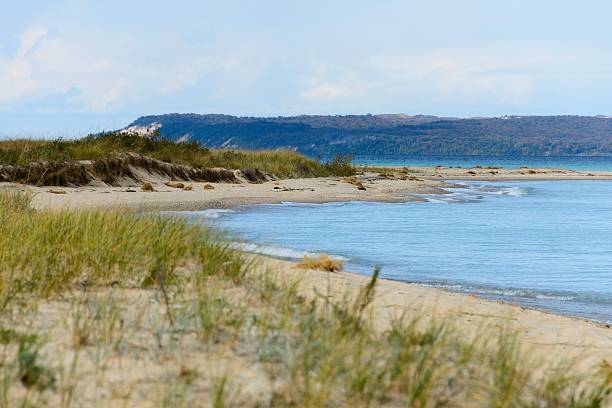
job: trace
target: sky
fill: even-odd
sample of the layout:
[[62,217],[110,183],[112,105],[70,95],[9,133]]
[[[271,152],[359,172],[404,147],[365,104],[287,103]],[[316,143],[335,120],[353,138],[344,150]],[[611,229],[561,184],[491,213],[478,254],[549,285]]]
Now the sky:
[[612,115],[612,1],[495,0],[361,1],[224,0],[122,1],[60,0],[0,0],[0,137],[74,137],[93,132],[123,127],[139,116],[174,112],[215,113],[255,116],[386,113],[427,114],[456,117],[553,114]]

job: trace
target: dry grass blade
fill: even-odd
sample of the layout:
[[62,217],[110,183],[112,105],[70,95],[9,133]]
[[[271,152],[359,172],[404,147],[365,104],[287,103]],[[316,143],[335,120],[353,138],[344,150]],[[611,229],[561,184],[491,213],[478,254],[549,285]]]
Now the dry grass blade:
[[331,258],[327,255],[323,254],[316,258],[304,256],[303,260],[299,262],[296,266],[297,268],[308,269],[321,270],[331,272],[340,272],[343,268],[343,262],[339,260]]

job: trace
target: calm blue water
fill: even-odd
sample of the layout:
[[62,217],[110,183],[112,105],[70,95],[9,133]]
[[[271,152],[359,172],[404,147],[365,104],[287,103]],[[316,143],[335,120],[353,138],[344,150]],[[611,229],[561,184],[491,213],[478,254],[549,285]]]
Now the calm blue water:
[[445,156],[377,156],[373,157],[365,156],[355,156],[353,160],[354,164],[360,165],[404,167],[405,166],[417,166],[428,167],[437,165],[469,168],[477,165],[510,168],[518,168],[523,166],[540,168],[545,167],[549,167],[582,171],[612,171],[612,157],[509,157],[487,156],[455,156],[451,157]]
[[465,188],[451,189],[452,193],[447,195],[426,196],[431,202],[398,204],[353,202],[312,205],[304,204],[259,205],[236,210],[212,210],[183,214],[198,222],[211,222],[230,232],[238,239],[258,243],[245,249],[288,258],[301,258],[306,252],[317,253],[323,252],[346,258],[348,270],[369,274],[375,265],[381,265],[383,277],[446,288],[451,290],[478,294],[484,297],[504,300],[551,311],[603,321],[612,321],[612,181],[547,181],[543,182],[465,182]]

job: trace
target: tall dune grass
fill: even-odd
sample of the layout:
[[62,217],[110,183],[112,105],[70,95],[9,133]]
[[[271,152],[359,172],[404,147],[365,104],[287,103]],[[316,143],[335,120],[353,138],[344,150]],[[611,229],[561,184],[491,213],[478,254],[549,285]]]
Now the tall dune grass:
[[297,296],[296,284],[279,285],[258,281],[259,289],[269,300],[269,308],[262,314],[257,331],[259,360],[272,366],[271,380],[280,382],[272,397],[272,406],[284,406],[431,407],[605,407],[612,403],[612,370],[607,366],[588,374],[573,372],[570,364],[560,355],[557,364],[533,358],[521,346],[516,334],[502,328],[482,327],[479,332],[468,335],[449,322],[439,319],[424,319],[422,315],[402,315],[392,320],[388,328],[381,331],[374,328],[377,316],[372,314],[369,306],[374,294],[377,274],[356,297],[345,297],[335,303],[329,313],[312,301]]
[[325,164],[308,158],[296,152],[288,150],[276,151],[247,151],[207,149],[196,143],[176,143],[160,138],[144,138],[136,135],[113,133],[96,136],[91,136],[76,140],[57,140],[53,141],[21,140],[0,141],[0,164],[23,165],[38,161],[60,161],[102,159],[123,153],[137,153],[171,163],[187,165],[200,168],[221,167],[232,169],[258,169],[282,178],[295,177],[345,176],[355,174],[355,169],[350,164],[350,157],[339,157]]
[[239,256],[229,250],[217,234],[207,229],[187,225],[180,220],[159,216],[136,216],[130,212],[97,210],[83,211],[45,211],[39,212],[29,209],[30,195],[26,192],[0,191],[0,274],[4,296],[13,295],[21,291],[47,296],[75,285],[83,287],[117,285],[127,287],[139,287],[155,284],[162,279],[169,284],[181,279],[177,271],[184,267],[197,268],[202,274],[220,274],[238,277],[243,272]]

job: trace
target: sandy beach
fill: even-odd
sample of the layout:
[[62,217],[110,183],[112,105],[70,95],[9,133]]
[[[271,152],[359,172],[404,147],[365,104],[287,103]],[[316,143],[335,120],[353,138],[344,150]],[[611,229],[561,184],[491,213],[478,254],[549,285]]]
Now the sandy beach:
[[[417,176],[427,178],[443,178],[447,180],[475,180],[506,181],[529,180],[533,181],[540,180],[612,180],[612,173],[600,171],[578,171],[565,169],[547,168],[529,168],[525,167],[517,168],[505,168],[490,166],[478,166],[469,168],[436,166],[438,167],[408,167],[404,169]],[[392,171],[400,170],[391,167]]]
[[[612,180],[612,173],[598,172],[590,173],[556,169],[507,169],[475,168],[467,169],[435,167],[412,167],[403,169],[390,168],[375,172],[367,171],[353,179],[338,177],[290,179],[253,184],[244,182],[239,184],[221,183],[184,183],[192,186],[191,190],[169,187],[166,183],[170,180],[154,174],[147,175],[155,191],[149,192],[141,191],[140,185],[127,183],[120,187],[93,187],[65,188],[27,187],[35,193],[34,205],[38,208],[66,208],[119,207],[143,210],[200,210],[212,208],[229,208],[241,205],[266,204],[285,202],[296,202],[315,203],[349,201],[403,202],[424,200],[418,194],[443,194],[448,192],[442,188],[453,186],[444,180],[477,180],[498,181],[521,180]],[[204,189],[208,185],[213,189]]]
[[[540,360],[546,363],[554,363],[562,359],[568,359],[575,363],[576,370],[587,370],[604,361],[612,362],[612,326],[530,309],[501,302],[488,301],[472,295],[458,294],[435,288],[384,279],[379,280],[372,311],[376,318],[377,329],[382,330],[388,329],[391,321],[405,313],[407,317],[418,316],[424,325],[431,319],[441,319],[447,321],[464,333],[467,338],[473,338],[492,330],[506,330],[516,332],[526,352],[535,360]],[[302,272],[301,292],[306,296],[312,297],[314,293],[325,293],[328,275],[331,283],[331,295],[333,299],[341,299],[347,293],[354,293],[369,281],[368,277],[348,272],[330,273],[309,270]],[[260,257],[261,262],[269,268],[277,271],[279,275],[296,273],[294,264],[287,262]]]
[[[587,179],[612,180],[612,173],[588,173],[549,169],[492,169],[488,168],[456,169],[432,168],[389,169],[385,172],[367,172],[352,180],[338,177],[271,181],[258,184],[214,184],[190,183],[192,189],[188,191],[167,186],[162,178],[152,178],[154,192],[142,192],[138,186],[62,188],[27,187],[35,192],[34,206],[38,208],[128,208],[144,210],[199,210],[209,208],[226,208],[241,205],[289,201],[302,202],[321,202],[358,200],[377,201],[401,201],[420,200],[418,194],[446,193],[442,188],[452,186],[443,180],[454,179],[505,180],[535,180]],[[612,361],[612,328],[608,325],[557,315],[427,287],[381,279],[373,306],[379,330],[387,328],[391,318],[406,313],[417,313],[426,319],[434,317],[449,320],[457,324],[469,336],[475,336],[485,328],[504,328],[516,330],[526,348],[536,357],[551,360],[563,357],[575,360],[577,366],[583,369],[589,368],[605,360]],[[367,281],[366,277],[349,273],[331,273],[332,292],[338,295],[356,290]],[[327,273],[315,271],[302,271],[301,292],[308,297],[321,292],[327,283]],[[266,267],[276,270],[280,276],[292,277],[297,274],[293,264],[279,260],[257,257]]]
[[[371,172],[358,178],[366,190],[359,190],[357,186],[349,183],[347,179],[335,177],[270,181],[259,184],[243,183],[239,184],[219,183],[186,183],[193,187],[191,191],[170,187],[163,183],[168,180],[150,177],[155,192],[142,192],[139,186],[113,187],[50,188],[31,187],[36,195],[34,205],[39,208],[125,207],[146,210],[199,210],[211,208],[229,208],[241,205],[278,203],[287,201],[317,203],[336,201],[346,201],[361,200],[386,202],[420,200],[415,194],[445,193],[440,187],[448,185],[441,181],[416,177],[412,180],[384,179]],[[207,184],[214,189],[204,189]]]

